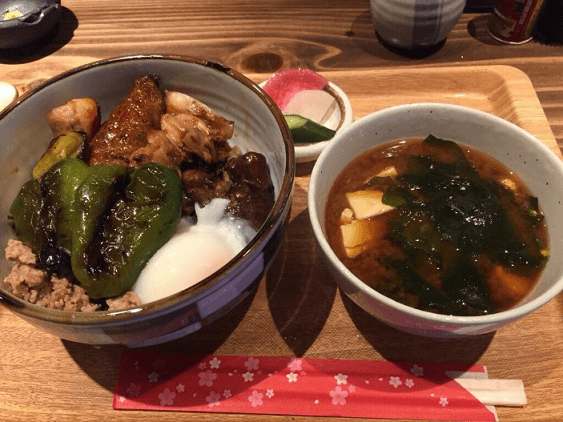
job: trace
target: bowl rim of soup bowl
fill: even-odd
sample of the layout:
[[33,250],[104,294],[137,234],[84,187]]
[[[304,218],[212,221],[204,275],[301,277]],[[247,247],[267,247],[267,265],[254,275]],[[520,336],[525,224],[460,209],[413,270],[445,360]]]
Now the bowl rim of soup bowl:
[[[0,121],[11,113],[15,112],[20,104],[31,101],[45,88],[79,73],[96,69],[130,62],[136,65],[147,65],[146,74],[151,73],[150,66],[152,62],[159,61],[180,64],[185,63],[189,66],[197,66],[204,71],[215,72],[226,75],[232,84],[240,84],[250,95],[254,95],[266,106],[277,125],[285,148],[285,156],[283,176],[275,202],[266,219],[254,236],[242,250],[226,264],[215,272],[194,285],[172,295],[125,310],[84,312],[52,309],[36,305],[19,298],[4,289],[0,289],[0,303],[19,315],[46,322],[76,326],[106,326],[119,324],[140,317],[147,319],[163,314],[183,306],[184,302],[228,278],[235,276],[251,262],[250,258],[268,242],[283,216],[285,208],[290,205],[296,168],[294,150],[289,129],[280,110],[267,94],[254,82],[239,72],[216,62],[185,55],[141,54],[114,57],[100,60],[71,69],[44,81],[25,93],[0,113]],[[139,74],[139,68],[135,68]]]
[[[392,309],[430,324],[428,328],[439,331],[451,331],[451,327],[466,328],[473,326],[494,327],[483,332],[492,331],[504,325],[536,310],[552,299],[563,290],[563,275],[537,297],[529,301],[522,302],[509,309],[485,315],[465,316],[440,314],[422,310],[400,303],[384,295],[360,280],[341,262],[327,241],[324,231],[325,222],[319,220],[319,208],[323,207],[322,214],[324,220],[324,208],[327,204],[319,202],[317,187],[321,185],[329,191],[336,178],[350,162],[357,158],[363,153],[378,145],[393,141],[389,140],[374,143],[369,147],[354,152],[353,158],[344,163],[336,170],[329,171],[326,163],[332,155],[337,155],[339,150],[345,142],[349,145],[352,137],[369,129],[373,121],[386,119],[391,115],[400,115],[406,113],[426,113],[430,110],[453,111],[472,115],[488,123],[503,125],[518,134],[520,139],[532,143],[534,147],[542,150],[542,154],[558,168],[558,172],[563,176],[563,162],[555,153],[533,135],[520,127],[498,116],[473,108],[447,103],[425,102],[396,105],[373,112],[357,120],[341,132],[336,134],[332,141],[319,156],[311,173],[308,195],[309,216],[314,234],[325,258],[337,273],[334,278],[338,285],[352,286],[359,294],[381,303],[385,308]],[[414,137],[410,136],[403,137],[399,135],[394,140],[398,140]],[[321,179],[330,180],[330,186],[326,188],[327,182]],[[474,334],[470,331],[460,335],[469,335]],[[421,327],[419,335],[425,335]],[[550,238],[550,246],[554,245]],[[400,329],[396,324],[390,324]],[[427,135],[417,136],[421,138]]]

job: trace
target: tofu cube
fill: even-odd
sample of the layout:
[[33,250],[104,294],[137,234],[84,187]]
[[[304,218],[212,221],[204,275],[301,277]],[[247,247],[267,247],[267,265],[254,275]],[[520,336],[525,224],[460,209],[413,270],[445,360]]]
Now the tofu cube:
[[398,173],[397,172],[396,168],[393,166],[389,166],[376,175],[378,176],[376,177],[388,177],[392,178],[396,177]]
[[360,220],[366,219],[374,216],[379,215],[394,209],[392,206],[386,205],[382,202],[383,192],[375,190],[363,190],[359,191],[346,193],[346,196],[356,218]]
[[341,225],[341,229],[343,244],[345,248],[346,254],[348,257],[353,258],[370,247],[375,239],[378,237],[377,227],[377,223],[371,220],[353,220],[349,223]]

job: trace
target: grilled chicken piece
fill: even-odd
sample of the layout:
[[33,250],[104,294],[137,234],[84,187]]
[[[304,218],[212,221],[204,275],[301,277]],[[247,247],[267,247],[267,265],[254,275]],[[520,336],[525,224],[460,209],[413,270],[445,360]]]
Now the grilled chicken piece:
[[167,113],[188,113],[202,120],[205,124],[209,135],[215,140],[227,140],[232,137],[234,130],[234,122],[226,119],[219,115],[213,110],[203,103],[186,94],[178,92],[165,90],[165,100]]
[[147,135],[147,144],[146,146],[135,151],[133,153],[130,157],[130,162],[138,165],[150,162],[155,162],[177,170],[184,159],[186,154],[168,133],[162,130],[152,130]]
[[185,94],[171,91],[165,91],[166,114],[162,115],[160,123],[161,130],[150,132],[147,138],[148,142],[146,146],[135,151],[129,158],[130,162],[141,164],[146,162],[155,161],[173,168],[178,168],[182,162],[191,160],[191,155],[195,155],[207,163],[215,163],[231,155],[232,150],[227,141],[232,137],[234,130],[234,123],[222,117],[207,106],[199,101]]
[[181,140],[184,150],[199,156],[207,162],[215,162],[219,159],[228,139],[232,138],[234,131],[234,122],[224,118],[203,103],[186,94],[172,91],[165,91],[165,100],[167,113],[175,117],[162,122],[162,128],[172,134],[177,140]]
[[178,113],[176,114],[165,114],[161,120],[161,124],[162,128],[186,154],[186,156],[190,153],[197,155],[208,163],[216,162],[218,158],[217,150],[214,142],[204,121],[190,114],[184,113]]
[[68,102],[51,110],[47,115],[47,120],[53,134],[53,138],[72,132],[82,132],[86,134],[86,139],[90,140],[100,128],[100,112],[98,103],[93,98],[79,98],[69,100]]
[[147,136],[150,131],[160,128],[160,120],[164,107],[162,95],[159,89],[156,76],[149,75],[138,78],[134,82],[134,86],[127,96],[121,101],[111,113],[108,119],[90,142],[89,155],[89,164],[117,164],[126,166],[137,165],[131,161],[131,156],[140,149],[147,147]]

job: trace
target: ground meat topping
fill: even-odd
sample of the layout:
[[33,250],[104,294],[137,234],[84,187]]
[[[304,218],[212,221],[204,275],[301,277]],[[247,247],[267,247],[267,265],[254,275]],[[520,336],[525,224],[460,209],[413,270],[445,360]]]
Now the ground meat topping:
[[109,311],[114,311],[128,309],[139,306],[141,303],[140,297],[135,293],[131,291],[127,291],[124,295],[114,298],[105,300],[107,301]]
[[50,294],[46,295],[36,302],[37,305],[49,308],[70,311],[95,311],[99,309],[99,305],[91,303],[89,298],[85,291],[82,287],[72,284],[67,278],[58,278],[53,276],[50,280],[52,287]]
[[[58,277],[35,267],[36,257],[28,246],[18,240],[10,239],[6,248],[5,253],[7,259],[15,262],[9,274],[4,278],[4,282],[14,295],[26,301],[39,306],[57,310],[90,312],[100,310],[101,305],[97,303],[92,303],[83,288],[70,282],[67,278]],[[114,311],[131,308],[141,304],[140,297],[132,292],[128,292],[121,296],[107,301],[110,310]]]
[[19,262],[23,264],[36,264],[36,257],[33,253],[30,248],[23,244],[21,241],[13,239],[9,239],[8,244],[6,248],[5,254],[7,259],[11,261],[15,261]]

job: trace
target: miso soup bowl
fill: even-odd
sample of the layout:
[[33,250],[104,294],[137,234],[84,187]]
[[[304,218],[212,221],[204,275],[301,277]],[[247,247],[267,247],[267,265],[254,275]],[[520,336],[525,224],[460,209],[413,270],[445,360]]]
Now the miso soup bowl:
[[[563,288],[563,261],[559,257],[563,256],[563,227],[560,218],[563,213],[563,165],[559,157],[535,137],[514,124],[493,115],[477,110],[460,106],[435,103],[421,103],[396,106],[373,113],[356,121],[346,129],[337,134],[318,159],[312,171],[308,196],[309,213],[315,237],[340,289],[362,308],[379,320],[400,330],[428,337],[451,338],[488,333],[519,319],[536,310],[560,293]],[[329,192],[334,181],[344,167],[365,151],[385,142],[414,137],[423,138],[430,134],[469,145],[497,159],[515,172],[538,198],[546,218],[550,240],[551,257],[538,284],[522,302],[512,309],[489,315],[468,317],[444,315],[419,310],[397,302],[379,293],[362,282],[346,268],[331,249],[325,235],[325,208]]]
[[7,218],[10,206],[24,182],[31,178],[31,170],[52,138],[46,119],[46,113],[54,107],[76,97],[94,97],[100,105],[103,121],[107,118],[112,109],[129,91],[135,78],[148,74],[159,75],[161,89],[177,90],[188,93],[209,106],[222,116],[235,122],[234,140],[240,147],[265,154],[275,190],[275,203],[266,220],[253,239],[237,256],[216,272],[193,286],[166,298],[123,311],[115,312],[68,312],[43,308],[23,301],[12,295],[2,282],[10,266],[6,260],[0,265],[0,302],[14,313],[38,328],[67,340],[92,344],[122,344],[132,347],[137,347],[161,343],[181,337],[200,329],[223,316],[245,298],[257,285],[271,264],[279,247],[288,221],[295,170],[294,150],[289,131],[282,114],[269,97],[254,83],[236,71],[202,59],[174,56],[145,55],[114,58],[82,66],[50,79],[26,94],[0,114],[0,192],[0,244],[4,245],[15,236]]

